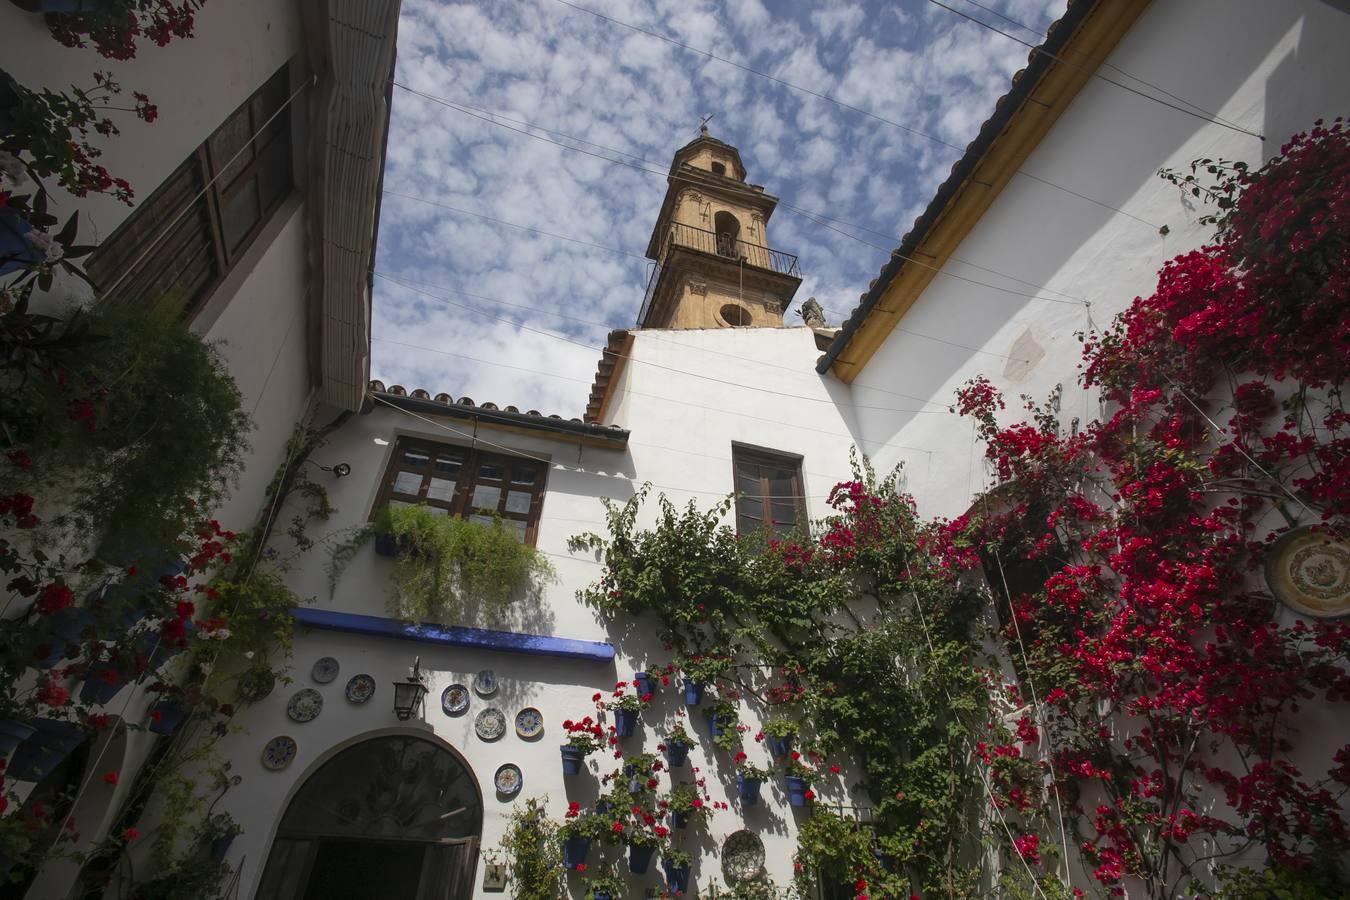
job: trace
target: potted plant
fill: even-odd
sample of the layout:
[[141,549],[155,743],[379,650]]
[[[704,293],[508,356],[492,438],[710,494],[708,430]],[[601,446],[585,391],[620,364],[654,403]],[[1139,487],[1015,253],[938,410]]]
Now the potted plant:
[[210,814],[199,828],[199,840],[206,847],[210,858],[218,862],[223,861],[235,837],[242,832],[242,827],[227,813]]
[[39,782],[51,772],[87,738],[86,732],[76,723],[48,718],[36,718],[32,722],[36,732],[16,749],[6,769],[6,775],[11,778],[24,781]]
[[800,753],[792,751],[790,759],[784,763],[784,786],[787,792],[790,805],[800,807],[815,796],[810,792],[810,784],[814,773],[800,761]]
[[624,768],[624,774],[629,780],[629,795],[639,795],[656,789],[657,785],[656,773],[659,769],[655,755],[646,753],[641,753],[628,757]]
[[710,735],[717,746],[728,750],[735,746],[739,736],[736,726],[739,720],[739,712],[737,706],[729,700],[720,698],[706,709]]
[[589,871],[583,879],[585,893],[595,900],[611,900],[622,895],[624,885],[611,871],[601,870],[593,873]]
[[688,888],[692,858],[689,853],[678,848],[668,847],[662,851],[663,864],[668,886],[671,892],[687,892]]
[[744,751],[736,753],[738,794],[743,806],[758,805],[762,783],[770,777],[770,770],[755,765],[749,761]]
[[603,728],[589,716],[580,721],[564,720],[563,727],[568,733],[567,742],[560,747],[564,775],[577,775],[581,770],[585,757],[599,749],[603,744],[604,735]]
[[149,720],[148,729],[154,733],[166,735],[174,733],[187,717],[191,711],[189,706],[182,697],[174,696],[164,696],[153,705],[149,712]]
[[701,704],[705,688],[729,672],[732,666],[732,660],[728,657],[696,655],[680,660],[679,667],[682,674],[686,705],[695,706]]
[[792,720],[782,717],[776,717],[765,722],[761,730],[771,754],[774,758],[785,758],[792,749],[792,743],[797,731],[797,724]]
[[672,828],[685,829],[691,821],[697,824],[703,823],[710,812],[695,784],[682,783],[673,786],[669,795],[662,803],[670,811]]
[[640,711],[649,704],[651,699],[650,693],[640,695],[626,691],[624,686],[620,686],[613,693],[613,698],[603,704],[603,708],[613,713],[615,734],[620,737],[628,737],[633,734],[640,717]]
[[564,864],[568,869],[576,869],[585,863],[592,841],[605,837],[610,827],[607,819],[593,813],[582,813],[577,805],[572,805],[565,815],[567,820],[559,830],[559,836],[562,840]]
[[629,871],[635,874],[645,874],[648,870],[651,859],[662,842],[669,832],[664,826],[657,824],[649,830],[645,828],[634,827],[628,835],[629,857]]
[[686,764],[689,752],[695,742],[685,729],[682,723],[677,723],[669,732],[664,743],[659,747],[664,753],[670,768],[680,768]]
[[654,664],[643,671],[635,672],[633,685],[639,695],[646,694],[654,694],[658,686],[663,687],[669,685],[671,674],[675,668],[673,664],[668,664],[664,667]]

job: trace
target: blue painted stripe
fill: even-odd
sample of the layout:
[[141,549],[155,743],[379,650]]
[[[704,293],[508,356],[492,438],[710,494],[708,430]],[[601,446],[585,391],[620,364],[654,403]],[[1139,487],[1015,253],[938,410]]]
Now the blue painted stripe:
[[614,648],[610,643],[474,628],[408,623],[388,618],[309,608],[292,608],[292,612],[298,623],[308,627],[449,646],[605,662],[614,660]]

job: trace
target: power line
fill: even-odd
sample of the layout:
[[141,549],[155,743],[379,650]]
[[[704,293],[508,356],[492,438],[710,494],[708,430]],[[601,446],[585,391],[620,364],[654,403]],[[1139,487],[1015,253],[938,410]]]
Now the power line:
[[[938,274],[988,289],[1024,298],[1076,305],[1088,303],[1085,299],[1077,298],[1070,300],[1043,296],[1038,293],[1028,293],[984,282],[955,273],[913,257],[902,254],[897,250],[876,244],[829,224],[833,219],[815,212],[798,207],[780,200],[779,206],[796,213],[820,226],[891,256],[931,270]],[[501,122],[495,121],[494,114],[483,115],[468,109],[455,102],[411,88],[399,82],[394,82],[395,86],[466,115],[544,142],[614,164],[677,181],[698,184],[695,180],[619,159],[615,159],[580,147],[574,147],[556,140]],[[610,148],[604,148],[616,153],[621,152]],[[865,230],[850,223],[842,223]],[[568,136],[572,141],[580,139]],[[648,165],[657,165],[645,160]],[[530,124],[526,127],[536,127]]]
[[[737,68],[785,87],[806,94],[928,140],[963,154],[967,149],[936,136],[837,99],[821,92],[793,83],[700,48],[695,47],[654,31],[631,24],[564,0],[555,0],[560,4],[595,17]],[[1017,173],[1048,186],[1133,219],[1156,230],[1157,225],[1109,204],[1019,169]]]
[[[593,346],[559,333],[539,328],[482,310],[476,307],[429,293],[397,278],[375,269],[373,275],[401,286],[408,290],[466,310],[478,315],[510,324],[520,329],[579,346],[594,352]],[[827,398],[809,397],[768,388],[749,385],[647,360],[638,359],[621,354],[613,354],[619,358],[639,364],[743,390],[748,390],[808,402],[824,403],[834,405],[835,401]],[[860,405],[854,405],[854,409],[866,409],[878,411],[914,414],[948,412],[947,407],[940,410],[920,410]]]
[[954,8],[938,0],[927,1],[960,17],[1029,48],[1032,52],[1046,56],[1064,65],[1087,74],[1114,86],[1163,106],[1193,117],[1264,141],[1265,136],[1220,119],[1212,113],[1195,111],[1203,108],[1188,101],[1180,101],[1195,108],[1188,109],[1107,77],[1099,72],[1069,61],[1036,45],[1003,31],[995,26]]

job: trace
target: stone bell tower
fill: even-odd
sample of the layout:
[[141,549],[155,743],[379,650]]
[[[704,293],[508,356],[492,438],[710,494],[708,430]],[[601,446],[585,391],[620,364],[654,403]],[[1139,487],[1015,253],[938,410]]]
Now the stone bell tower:
[[655,261],[637,323],[640,328],[692,329],[742,326],[775,327],[783,325],[783,314],[801,282],[797,257],[768,247],[766,228],[778,200],[759,186],[745,183],[746,171],[736,148],[710,136],[705,124],[699,137],[675,153],[668,178],[669,187],[645,255]]

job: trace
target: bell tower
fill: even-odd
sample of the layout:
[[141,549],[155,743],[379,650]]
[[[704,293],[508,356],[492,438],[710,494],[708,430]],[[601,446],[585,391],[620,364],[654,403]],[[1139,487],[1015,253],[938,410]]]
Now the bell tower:
[[669,186],[645,255],[655,262],[637,323],[640,328],[694,329],[743,326],[776,327],[783,325],[783,314],[801,282],[797,256],[769,248],[766,228],[778,200],[759,186],[746,183],[746,171],[736,148],[710,136],[705,123],[698,138],[676,151],[668,177]]

